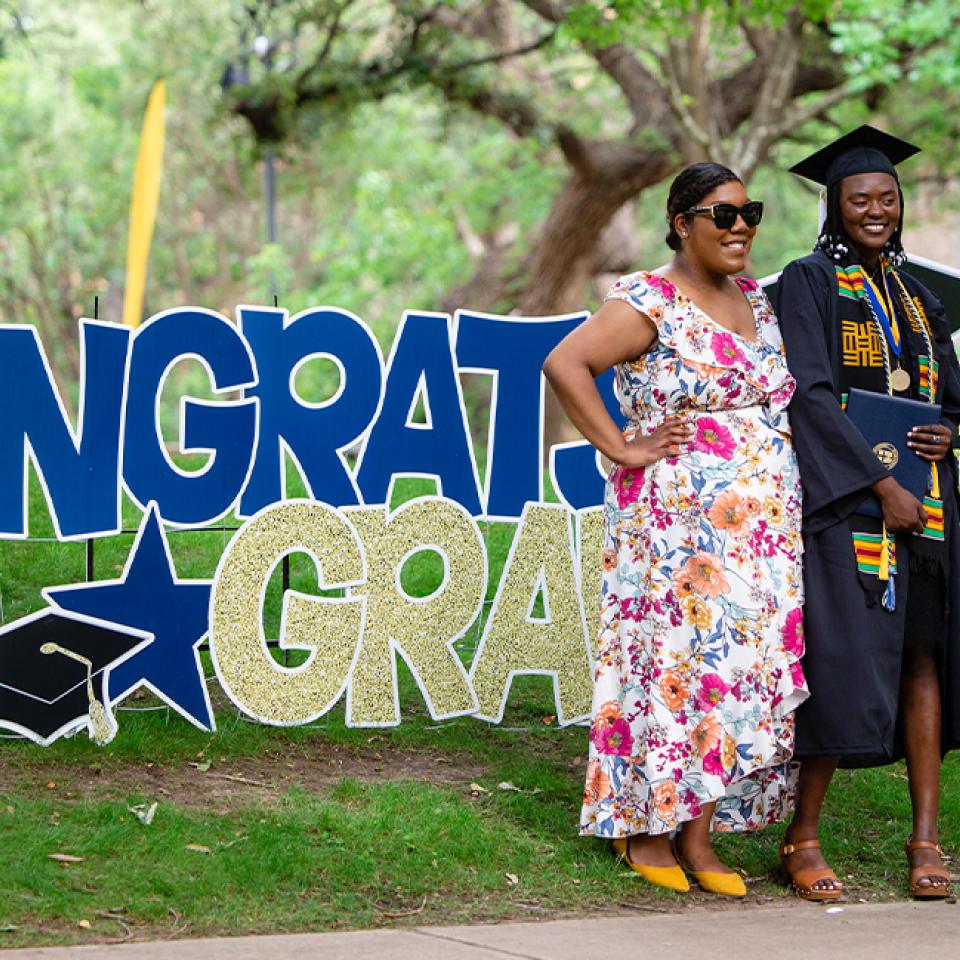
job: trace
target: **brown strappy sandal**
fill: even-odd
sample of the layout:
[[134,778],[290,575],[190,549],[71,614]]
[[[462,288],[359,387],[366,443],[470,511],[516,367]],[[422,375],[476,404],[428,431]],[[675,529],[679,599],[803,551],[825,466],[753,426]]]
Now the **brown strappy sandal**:
[[[913,897],[917,899],[943,899],[951,896],[951,877],[948,871],[942,866],[910,866],[909,873],[909,888]],[[939,843],[928,840],[915,840],[911,838],[906,841],[904,849],[910,864],[910,853],[916,850],[923,849],[934,849],[940,857],[944,856],[943,851]],[[921,885],[919,881],[924,878],[934,877],[946,879],[946,883]]]
[[[800,898],[808,901],[819,902],[839,900],[843,893],[843,887],[833,870],[828,867],[814,868],[792,872],[787,865],[787,858],[798,850],[820,848],[819,839],[809,839],[791,843],[781,843],[780,852],[781,863],[796,895]],[[824,879],[829,879],[840,885],[833,888],[821,889],[814,888],[814,884]]]

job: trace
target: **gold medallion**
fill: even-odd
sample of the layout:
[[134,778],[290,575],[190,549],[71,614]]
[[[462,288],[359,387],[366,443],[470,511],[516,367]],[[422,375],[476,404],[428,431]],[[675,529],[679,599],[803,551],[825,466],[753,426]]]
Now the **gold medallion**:
[[911,384],[911,378],[909,373],[900,366],[891,371],[890,380],[890,386],[896,392],[902,392],[908,390]]

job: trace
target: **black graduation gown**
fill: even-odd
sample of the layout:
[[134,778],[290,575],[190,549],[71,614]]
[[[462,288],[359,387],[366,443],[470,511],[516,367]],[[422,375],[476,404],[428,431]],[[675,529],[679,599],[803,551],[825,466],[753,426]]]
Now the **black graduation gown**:
[[[838,285],[833,263],[818,251],[789,264],[782,273],[777,291],[778,311],[789,367],[798,384],[789,412],[803,489],[805,673],[812,695],[797,711],[796,756],[840,756],[844,766],[879,765],[902,755],[897,735],[899,689],[910,574],[910,536],[897,536],[896,610],[890,613],[864,591],[858,575],[848,519],[876,481],[887,475],[868,444],[840,407],[837,317]],[[947,634],[941,647],[942,730],[944,751],[960,744],[960,537],[958,533],[957,464],[952,452],[943,462],[941,489],[945,501],[947,613]],[[960,415],[960,371],[941,303],[930,291],[903,271],[898,271],[910,295],[921,300],[933,333],[942,386],[943,420],[955,428]]]

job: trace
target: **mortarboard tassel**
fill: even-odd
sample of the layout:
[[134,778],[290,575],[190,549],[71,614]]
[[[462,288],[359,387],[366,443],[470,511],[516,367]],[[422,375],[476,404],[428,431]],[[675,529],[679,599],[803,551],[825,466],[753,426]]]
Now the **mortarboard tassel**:
[[891,570],[890,556],[892,548],[885,524],[884,524],[878,573],[878,579],[887,583],[881,603],[884,609],[890,612],[894,611],[896,606],[895,575]]
[[888,580],[886,589],[881,602],[882,607],[889,612],[894,612],[896,607],[895,577],[891,576]]
[[86,682],[89,707],[89,736],[97,745],[102,746],[112,741],[115,735],[115,731],[111,726],[105,706],[95,697],[92,679],[92,661],[88,658],[53,642],[46,642],[40,648],[41,653],[46,654],[59,653],[86,666],[87,672]]
[[821,189],[819,193],[818,210],[818,219],[817,236],[820,236],[827,218],[826,191],[825,189]]

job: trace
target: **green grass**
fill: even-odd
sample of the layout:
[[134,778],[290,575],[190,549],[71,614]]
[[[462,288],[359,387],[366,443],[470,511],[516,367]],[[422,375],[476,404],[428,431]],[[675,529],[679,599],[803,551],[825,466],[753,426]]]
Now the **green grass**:
[[[182,930],[192,936],[474,921],[636,908],[680,908],[692,899],[659,892],[617,866],[603,843],[575,835],[586,742],[584,730],[545,727],[546,686],[532,680],[521,683],[511,707],[510,731],[463,718],[437,727],[418,708],[407,679],[404,723],[394,730],[348,730],[339,715],[326,718],[320,728],[268,729],[221,712],[217,734],[206,734],[160,712],[124,714],[115,743],[100,750],[82,736],[43,749],[11,740],[4,745],[0,813],[0,870],[5,879],[0,921],[6,946],[109,939],[123,934],[119,919],[138,937],[160,937]],[[902,765],[877,770],[839,773],[830,794],[824,828],[825,853],[848,884],[852,899],[903,897],[905,871],[901,845],[909,827],[909,803]],[[747,872],[753,900],[788,897],[775,865],[779,827],[752,835],[717,838],[721,855]],[[307,781],[264,796],[240,783],[229,801],[213,804],[190,796],[191,785],[241,767],[250,780],[291,757]],[[384,768],[409,768],[410,779],[334,778],[324,787],[309,786],[310,765],[333,753],[347,761],[382,757]],[[960,763],[952,756],[944,766],[943,838],[948,849],[960,850]],[[418,779],[416,760],[428,763],[438,755],[475,772],[452,784]],[[155,822],[145,827],[128,808],[157,800]],[[64,865],[48,858],[54,852],[84,858]],[[498,789],[506,781],[523,791]]]
[[[0,907],[0,946],[18,946],[116,939],[254,933],[474,921],[652,909],[681,909],[690,902],[716,902],[701,894],[680,897],[649,887],[613,861],[606,844],[576,836],[587,742],[583,728],[556,729],[551,688],[545,677],[518,678],[513,686],[504,721],[498,728],[465,717],[437,725],[430,719],[413,679],[400,663],[402,725],[390,730],[349,729],[341,705],[307,728],[269,728],[243,720],[210,681],[219,727],[213,735],[197,730],[168,710],[120,710],[118,737],[102,749],[81,734],[43,749],[16,738],[0,741],[0,874],[5,878]],[[838,774],[829,797],[823,836],[825,851],[857,900],[905,896],[903,841],[909,830],[909,801],[902,764],[887,768]],[[0,574],[5,622],[41,605],[39,587],[83,578],[83,545],[0,542]],[[752,835],[717,838],[721,855],[746,871],[753,901],[789,897],[776,864],[779,827]],[[191,532],[169,534],[179,576],[210,577],[226,536]],[[943,842],[960,854],[960,764],[954,754],[944,765]],[[97,543],[97,577],[116,576],[122,568],[132,536]],[[489,527],[492,597],[511,537],[509,526]],[[405,573],[414,589],[430,592],[439,570],[428,555]],[[294,558],[292,584],[309,591],[312,565]],[[280,583],[276,575],[268,593],[267,624],[278,622]],[[144,826],[129,808],[158,802],[154,823]],[[83,858],[66,864],[49,859],[54,852]],[[461,645],[468,661],[477,632]],[[136,512],[127,504],[127,524],[136,526]],[[149,697],[130,702],[137,707],[153,706]],[[31,533],[44,536],[42,515]]]

